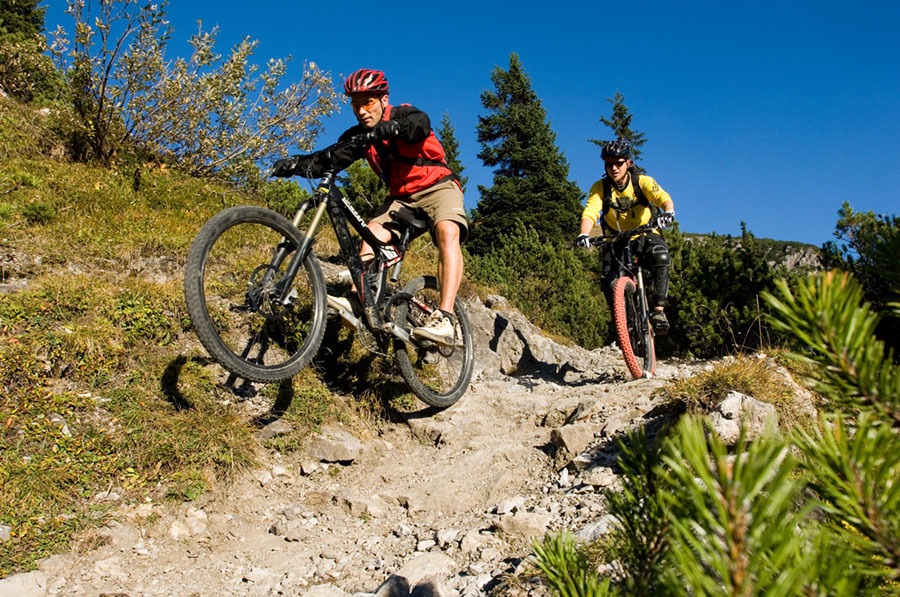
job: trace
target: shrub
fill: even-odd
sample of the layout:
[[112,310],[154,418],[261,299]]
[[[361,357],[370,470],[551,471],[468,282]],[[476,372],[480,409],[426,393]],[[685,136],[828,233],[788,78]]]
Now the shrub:
[[510,300],[513,305],[528,315],[534,323],[551,332],[563,335],[588,348],[594,348],[604,343],[609,331],[610,314],[597,281],[572,249],[559,247],[539,240],[537,233],[519,224],[511,236],[501,235],[483,257],[467,257],[467,273],[479,282],[493,288]]

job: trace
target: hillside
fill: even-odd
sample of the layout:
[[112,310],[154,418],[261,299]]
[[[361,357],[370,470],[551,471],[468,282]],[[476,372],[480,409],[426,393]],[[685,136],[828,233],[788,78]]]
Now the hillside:
[[[15,588],[22,595],[64,594],[69,595],[346,595],[372,592],[397,574],[435,595],[482,595],[492,590],[511,595],[546,595],[529,573],[530,542],[564,528],[587,540],[602,536],[609,528],[602,492],[616,484],[616,441],[624,431],[639,425],[652,429],[669,414],[668,402],[657,394],[662,386],[708,368],[709,363],[663,363],[655,379],[630,381],[619,353],[613,346],[590,352],[552,342],[497,296],[484,302],[474,298],[468,301],[479,346],[478,370],[469,392],[458,404],[442,412],[421,408],[392,413],[364,430],[329,423],[303,439],[301,448],[291,451],[271,448],[273,440],[291,434],[293,425],[279,418],[260,428],[254,436],[267,447],[256,465],[188,502],[167,500],[161,489],[139,500],[128,499],[118,487],[103,488],[93,498],[116,505],[104,525],[82,535],[73,548],[40,562],[38,571],[0,581],[0,588]],[[250,422],[270,412],[272,405],[263,400],[240,401],[223,395],[240,419]],[[224,380],[224,372],[207,363],[215,379]]]
[[[328,343],[314,366],[289,381],[236,395],[223,385],[226,375],[198,345],[182,302],[182,269],[189,244],[206,218],[229,205],[261,202],[257,195],[186,177],[162,165],[121,163],[105,170],[58,159],[45,116],[0,100],[0,124],[7,140],[0,152],[0,379],[3,388],[0,505],[0,594],[253,595],[369,593],[397,572],[412,582],[436,575],[447,594],[475,595],[502,586],[511,594],[543,594],[545,587],[515,577],[526,569],[531,539],[565,528],[592,539],[609,527],[601,494],[615,482],[615,440],[628,428],[653,425],[668,413],[669,403],[656,395],[665,385],[705,370],[710,363],[662,363],[657,379],[629,381],[618,351],[610,345],[590,352],[547,337],[502,298],[469,284],[463,293],[477,330],[478,360],[471,389],[458,404],[442,412],[425,409],[408,393],[384,357],[368,353],[334,321],[329,324]],[[432,266],[433,253],[424,245],[409,262],[409,276]]]

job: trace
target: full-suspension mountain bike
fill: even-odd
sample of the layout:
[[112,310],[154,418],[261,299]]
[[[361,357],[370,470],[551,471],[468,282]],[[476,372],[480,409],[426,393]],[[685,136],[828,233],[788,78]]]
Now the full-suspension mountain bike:
[[654,332],[649,318],[651,313],[641,263],[632,245],[634,239],[639,239],[655,228],[656,224],[652,222],[631,230],[594,237],[590,241],[595,246],[603,246],[609,244],[608,250],[612,251],[613,261],[618,270],[612,286],[612,314],[619,346],[622,352],[628,369],[633,378],[651,377],[655,374],[656,360],[654,338]]
[[[398,289],[403,259],[412,240],[427,231],[427,220],[418,212],[405,208],[391,213],[396,242],[385,243],[376,238],[337,186],[338,168],[332,164],[331,151],[350,145],[372,143],[371,132],[356,136],[318,152],[326,168],[312,196],[299,206],[292,220],[261,206],[241,206],[225,209],[206,222],[192,244],[186,261],[184,287],[188,312],[199,339],[211,356],[232,374],[254,382],[275,382],[291,377],[309,364],[322,344],[329,309],[339,315],[346,326],[355,329],[364,347],[386,353],[391,351],[401,376],[416,396],[431,407],[446,408],[460,399],[469,385],[475,363],[472,331],[465,307],[458,298],[454,304],[455,338],[448,345],[421,338],[412,333],[439,307],[439,284],[434,276],[419,276]],[[346,264],[354,286],[345,297],[329,293],[314,245],[326,213],[337,237],[341,261]],[[375,260],[364,266],[350,227],[375,250]]]

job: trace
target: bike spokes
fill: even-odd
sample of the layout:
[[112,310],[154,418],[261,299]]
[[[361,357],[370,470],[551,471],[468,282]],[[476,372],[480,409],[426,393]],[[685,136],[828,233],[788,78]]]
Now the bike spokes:
[[[449,406],[457,401],[467,389],[474,365],[474,350],[470,325],[465,311],[458,301],[454,313],[456,317],[456,331],[453,345],[444,345],[428,341],[413,339],[407,342],[395,341],[395,356],[402,375],[414,393],[427,404],[441,408]],[[395,323],[409,329],[423,325],[430,314],[438,308],[440,297],[434,277],[423,277],[412,281],[403,291],[408,294],[397,306]]]
[[315,259],[307,259],[292,281],[287,297],[282,299],[287,282],[285,274],[293,254],[282,251],[283,247],[299,246],[297,240],[289,244],[282,243],[287,235],[300,235],[287,220],[268,210],[246,207],[226,211],[210,220],[196,240],[186,266],[185,288],[189,311],[199,337],[209,352],[228,370],[254,381],[278,381],[294,374],[307,363],[317,349],[324,331],[325,305],[324,282]]

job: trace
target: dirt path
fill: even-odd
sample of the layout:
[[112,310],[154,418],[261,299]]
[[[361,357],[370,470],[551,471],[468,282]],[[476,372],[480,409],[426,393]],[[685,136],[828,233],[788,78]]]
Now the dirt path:
[[[525,342],[533,371],[513,378],[496,370],[518,352],[496,352],[479,359],[483,366],[463,400],[445,411],[412,413],[404,421],[383,424],[371,438],[356,438],[340,428],[327,429],[303,452],[287,455],[270,452],[263,467],[190,504],[172,506],[152,501],[122,510],[120,516],[102,530],[96,549],[53,556],[37,572],[10,578],[23,595],[97,596],[206,595],[342,595],[373,592],[393,575],[404,576],[412,586],[430,579],[432,595],[483,595],[522,565],[532,539],[562,527],[586,536],[603,531],[604,514],[600,491],[616,480],[609,466],[610,436],[653,409],[652,393],[669,379],[690,373],[687,365],[662,364],[655,379],[628,381],[619,353],[610,347],[591,352],[564,348],[538,336],[512,314],[487,307],[476,315],[481,330],[496,330],[498,316]],[[503,338],[484,338],[478,344],[499,347]],[[521,588],[518,594],[541,594],[540,588]],[[551,353],[562,358],[552,363],[545,356]]]

